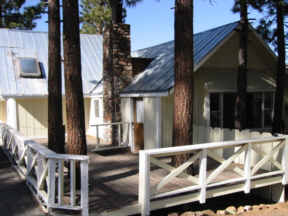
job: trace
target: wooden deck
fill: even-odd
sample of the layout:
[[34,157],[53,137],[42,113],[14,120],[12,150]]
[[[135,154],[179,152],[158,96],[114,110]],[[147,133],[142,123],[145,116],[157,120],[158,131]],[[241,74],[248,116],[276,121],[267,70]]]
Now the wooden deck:
[[[137,208],[138,198],[138,182],[139,178],[138,171],[138,155],[132,154],[128,152],[114,150],[100,153],[89,153],[90,162],[89,163],[89,206],[92,215],[98,215],[101,213],[104,215],[125,215],[124,212],[139,213],[141,211]],[[191,182],[181,177],[176,177],[174,180],[161,190],[161,192],[172,190],[191,185]],[[151,182],[152,187],[157,185],[163,177],[169,173],[162,169],[156,169],[152,167]],[[215,180],[216,181],[224,180],[239,177],[233,170],[226,170],[220,177]],[[211,166],[215,166],[214,162],[208,164]],[[194,167],[196,171],[199,167]]]
[[[135,215],[141,213],[138,205],[139,158],[137,154],[133,154],[124,149],[117,149],[107,150],[103,151],[89,152],[89,209],[90,215],[113,216]],[[185,178],[179,177],[175,177],[172,181],[159,191],[162,193],[186,187],[191,186],[191,182]],[[152,166],[151,169],[150,183],[152,191],[163,178],[169,174],[168,171]],[[242,177],[234,171],[233,165],[223,171],[216,179],[211,182],[217,182],[234,179]],[[208,169],[208,174],[217,167],[219,163],[209,158],[207,163]],[[93,138],[88,138],[88,150],[94,149]],[[198,178],[199,165],[198,162],[193,164],[195,172],[194,176]],[[42,140],[41,143],[45,144],[48,141]],[[237,166],[241,168],[238,163]],[[166,158],[165,160],[171,160]]]

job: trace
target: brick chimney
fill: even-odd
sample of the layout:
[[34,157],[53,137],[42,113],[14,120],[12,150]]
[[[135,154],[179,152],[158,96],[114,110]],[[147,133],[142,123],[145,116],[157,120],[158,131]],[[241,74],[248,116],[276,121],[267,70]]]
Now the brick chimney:
[[[131,54],[130,27],[130,25],[124,24],[113,24],[113,28],[110,28],[104,32],[103,40],[103,87],[104,93],[103,97],[104,113],[104,123],[121,122],[121,115],[120,104],[121,106],[120,91],[129,85],[132,80],[133,76]],[[109,131],[111,132],[107,132],[107,138],[110,134],[110,139],[114,144],[114,137],[117,138],[117,131],[113,129]],[[111,55],[108,51],[112,51]],[[112,48],[109,50],[109,46]]]

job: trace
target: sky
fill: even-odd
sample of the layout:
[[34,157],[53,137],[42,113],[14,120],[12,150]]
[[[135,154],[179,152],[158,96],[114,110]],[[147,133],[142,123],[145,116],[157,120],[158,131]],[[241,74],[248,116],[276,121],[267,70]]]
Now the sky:
[[[127,12],[126,23],[131,25],[131,44],[132,50],[136,50],[156,45],[168,41],[173,40],[174,36],[174,11],[173,9],[175,0],[144,0],[135,7],[131,8],[127,8]],[[239,14],[233,14],[231,9],[235,0],[212,0],[212,4],[210,0],[194,0],[194,32],[197,33],[215,27],[239,20]],[[39,21],[35,30],[44,31],[48,31],[47,16],[45,16]],[[256,18],[260,16],[257,12],[249,10],[249,18]],[[32,3],[38,0],[28,0]]]

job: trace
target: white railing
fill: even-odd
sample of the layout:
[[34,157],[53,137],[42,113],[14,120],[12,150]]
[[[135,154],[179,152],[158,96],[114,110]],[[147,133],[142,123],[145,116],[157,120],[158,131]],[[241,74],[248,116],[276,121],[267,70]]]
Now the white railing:
[[[26,180],[26,184],[44,208],[49,211],[53,209],[80,210],[84,216],[89,215],[88,210],[88,163],[89,157],[80,155],[57,154],[44,146],[33,141],[25,138],[15,130],[4,124],[0,124],[0,143],[5,153],[20,175]],[[76,170],[78,170],[77,166],[79,166],[81,178],[77,178]]]
[[[242,191],[249,194],[252,188],[257,188],[280,183],[287,185],[288,169],[288,136],[280,136],[255,139],[202,144],[140,151],[139,166],[139,205],[142,216],[149,215],[151,210],[163,208],[196,201],[203,203],[209,198]],[[177,167],[172,166],[170,158],[180,154],[190,155],[188,160],[181,165]],[[167,172],[160,181],[156,181],[157,178],[151,178],[155,170],[159,172],[159,167]],[[234,176],[224,178],[222,174],[228,169],[233,170]],[[181,181],[186,183],[175,190],[170,184],[174,186],[177,179]],[[197,169],[193,175],[185,170],[192,165]],[[230,154],[219,154],[218,151],[223,152],[230,148]],[[264,165],[271,162],[271,169],[267,170]],[[207,168],[212,162],[218,166],[214,168]],[[262,150],[264,145],[270,147],[269,151]],[[242,157],[244,158],[242,165],[238,159]],[[152,165],[155,168],[151,169]]]
[[130,144],[131,146],[132,140],[132,123],[126,122],[116,122],[112,123],[109,123],[93,124],[89,126],[94,127],[95,127],[96,147],[96,149],[106,146],[101,143],[102,138],[103,139],[105,139],[105,131],[100,129],[106,128],[110,128],[112,134],[112,127],[117,127],[117,140],[118,146],[114,146],[117,147],[126,147]]

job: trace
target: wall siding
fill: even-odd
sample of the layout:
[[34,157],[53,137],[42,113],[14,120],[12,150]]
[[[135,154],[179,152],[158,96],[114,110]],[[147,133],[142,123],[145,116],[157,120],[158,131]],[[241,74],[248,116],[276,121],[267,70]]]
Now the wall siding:
[[156,113],[156,98],[150,98],[146,97],[145,99],[144,97],[144,145],[145,149],[149,149],[157,147],[156,146],[156,118],[157,120]]
[[[19,129],[21,133],[25,136],[34,137],[34,136],[41,137],[47,137],[48,133],[48,102],[47,98],[26,98],[24,99],[17,99],[18,123]],[[88,128],[90,111],[90,101],[89,97],[84,99],[85,113],[85,125],[86,129]],[[66,123],[66,110],[65,99],[63,99],[63,119],[65,125]]]
[[0,101],[0,121],[6,122],[6,102],[4,101]]

